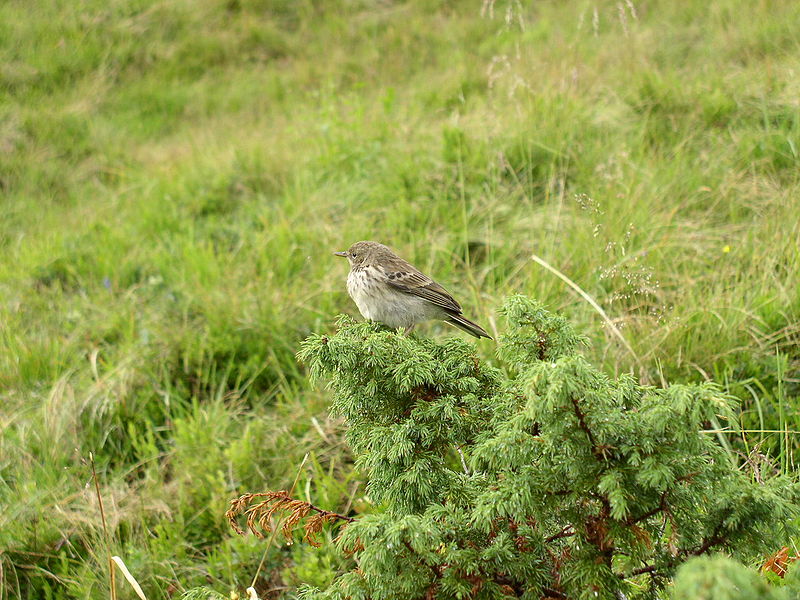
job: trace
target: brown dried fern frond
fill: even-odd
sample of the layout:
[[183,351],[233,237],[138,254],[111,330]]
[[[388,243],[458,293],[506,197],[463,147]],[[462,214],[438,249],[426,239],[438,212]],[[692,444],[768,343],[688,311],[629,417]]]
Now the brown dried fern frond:
[[[284,489],[276,492],[247,493],[231,501],[229,509],[225,514],[232,528],[240,535],[245,535],[245,530],[238,524],[238,519],[243,513],[246,517],[247,529],[260,538],[264,538],[262,531],[268,533],[272,531],[271,519],[278,512],[288,513],[280,529],[287,540],[291,540],[293,531],[302,520],[308,517],[304,525],[304,539],[310,544],[316,547],[321,545],[315,538],[325,523],[332,523],[337,521],[352,522],[353,518],[319,508],[310,503],[292,498]],[[254,499],[264,499],[254,504]]]

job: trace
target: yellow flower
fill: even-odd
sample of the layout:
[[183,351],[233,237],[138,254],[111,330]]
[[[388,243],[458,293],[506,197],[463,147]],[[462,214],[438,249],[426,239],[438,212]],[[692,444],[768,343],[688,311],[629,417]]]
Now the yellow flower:
[[722,248],[722,252],[725,253],[729,253],[731,249],[730,245],[726,245]]

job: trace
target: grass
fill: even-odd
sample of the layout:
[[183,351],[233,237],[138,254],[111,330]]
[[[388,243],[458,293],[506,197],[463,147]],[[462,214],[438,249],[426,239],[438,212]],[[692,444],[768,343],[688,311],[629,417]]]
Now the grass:
[[[0,598],[104,598],[108,588],[102,529],[85,459],[94,452],[114,548],[152,600],[204,583],[223,591],[248,585],[264,549],[259,541],[232,536],[221,515],[238,491],[288,487],[306,451],[316,457],[306,465],[298,488],[331,511],[361,499],[335,424],[326,419],[325,390],[311,390],[293,354],[306,334],[331,328],[335,314],[355,311],[343,288],[346,267],[330,254],[361,238],[387,242],[450,289],[491,333],[503,333],[493,311],[507,293],[526,292],[562,312],[593,340],[588,354],[612,372],[633,370],[647,382],[717,379],[743,400],[744,427],[765,431],[748,437],[790,469],[797,444],[800,367],[800,205],[799,15],[791,1],[739,2],[487,2],[410,2],[221,0],[37,2],[11,1],[0,5],[0,150],[0,188],[3,194],[0,275]],[[325,552],[292,547],[271,555],[256,587],[262,594],[328,576],[335,563]],[[634,351],[629,351],[588,301],[532,259],[535,254],[595,300]],[[455,334],[431,324],[426,335]]]

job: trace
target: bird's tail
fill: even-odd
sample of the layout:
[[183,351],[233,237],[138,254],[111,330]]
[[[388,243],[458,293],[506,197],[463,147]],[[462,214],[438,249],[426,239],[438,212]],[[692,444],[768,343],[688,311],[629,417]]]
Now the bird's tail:
[[460,315],[449,315],[446,321],[455,326],[478,338],[484,337],[492,339],[490,335],[485,330],[475,323]]

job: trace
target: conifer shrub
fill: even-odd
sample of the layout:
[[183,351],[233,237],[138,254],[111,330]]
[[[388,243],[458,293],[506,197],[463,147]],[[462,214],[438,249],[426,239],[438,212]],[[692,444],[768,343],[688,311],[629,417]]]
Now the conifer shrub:
[[[790,475],[757,476],[742,469],[707,430],[712,420],[735,424],[733,400],[713,384],[672,385],[664,389],[639,385],[630,374],[611,379],[590,364],[579,352],[585,341],[564,321],[523,296],[509,298],[502,310],[509,327],[497,346],[500,369],[479,359],[472,345],[459,339],[438,340],[401,334],[342,316],[336,335],[313,335],[304,342],[298,357],[309,366],[312,378],[328,381],[333,393],[331,411],[347,419],[347,438],[359,469],[368,476],[367,494],[380,510],[360,516],[338,514],[277,492],[237,499],[228,514],[233,523],[244,512],[253,531],[268,527],[270,515],[285,511],[284,533],[303,523],[308,541],[328,522],[340,527],[336,548],[355,560],[356,568],[337,577],[327,589],[302,589],[303,600],[476,598],[661,598],[677,568],[695,558],[721,553],[745,562],[765,556],[797,533],[799,486]],[[734,563],[727,559],[708,562],[707,567],[731,574]],[[686,590],[697,584],[697,569],[690,569],[683,585]],[[755,571],[738,577],[758,588]]]

